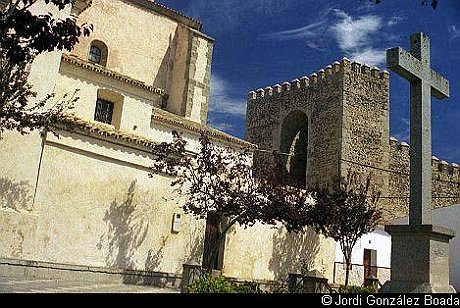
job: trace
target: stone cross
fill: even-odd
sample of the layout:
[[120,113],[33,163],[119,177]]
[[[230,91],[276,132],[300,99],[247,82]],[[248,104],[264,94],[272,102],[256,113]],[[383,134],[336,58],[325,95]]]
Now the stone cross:
[[410,193],[409,224],[413,226],[427,225],[431,224],[431,193],[432,189],[431,185],[432,181],[431,172],[431,96],[440,99],[444,99],[449,97],[449,84],[448,80],[430,68],[430,41],[428,37],[422,33],[417,33],[410,36],[410,53],[398,47],[387,50],[387,66],[393,71],[410,81],[410,179]]

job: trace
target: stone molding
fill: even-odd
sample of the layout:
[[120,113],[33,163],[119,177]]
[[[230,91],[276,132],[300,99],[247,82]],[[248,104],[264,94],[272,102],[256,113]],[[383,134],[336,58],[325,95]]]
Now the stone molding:
[[123,75],[99,65],[91,63],[76,56],[67,54],[63,54],[62,59],[63,61],[82,68],[92,71],[123,82],[125,83],[158,95],[163,96],[166,90],[155,87],[149,85],[143,82],[124,75]]
[[210,127],[187,119],[157,108],[153,108],[152,121],[162,123],[179,130],[183,128],[191,132],[199,133],[203,131],[208,136],[212,139],[217,141],[221,141],[249,148],[250,149],[254,149],[257,147],[253,144],[238,138],[232,136]]

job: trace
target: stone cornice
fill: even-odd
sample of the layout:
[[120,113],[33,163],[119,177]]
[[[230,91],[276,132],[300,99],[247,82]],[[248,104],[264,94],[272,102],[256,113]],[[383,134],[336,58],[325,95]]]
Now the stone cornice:
[[[63,129],[69,131],[78,131],[87,135],[111,140],[117,143],[121,143],[130,144],[145,150],[150,149],[160,142],[138,135],[118,130],[113,127],[113,126],[98,122],[84,119],[71,115],[67,115],[59,120],[55,126],[59,129]],[[254,145],[245,141],[211,128],[185,119],[181,120],[175,119],[175,117],[182,119],[182,118],[156,108],[153,110],[158,111],[152,115],[152,119],[180,131],[181,128],[187,131],[197,133],[203,132],[213,140],[229,143],[233,145],[255,149]]]
[[225,142],[234,145],[245,147],[252,149],[257,149],[256,145],[253,144],[210,127],[198,123],[177,115],[171,113],[157,108],[153,108],[152,121],[163,124],[178,130],[182,128],[188,131],[193,132],[197,134],[204,132],[208,136],[215,141]]
[[80,15],[83,12],[92,5],[92,0],[75,0],[72,6],[71,13],[76,16]]
[[202,26],[201,22],[195,19],[185,15],[166,6],[162,4],[155,1],[149,0],[121,0],[129,3],[137,5],[143,9],[152,10],[156,12],[160,13],[168,17],[189,27],[198,31],[201,31]]
[[63,61],[82,68],[93,71],[95,72],[131,85],[149,92],[157,94],[162,96],[165,92],[164,90],[156,87],[151,86],[143,82],[124,75],[118,73],[114,71],[108,69],[100,65],[94,64],[73,55],[63,54],[62,59]]
[[94,121],[84,119],[71,115],[67,115],[59,120],[59,121],[55,126],[59,129],[64,129],[68,131],[79,131],[89,136],[94,135],[105,138],[110,139],[118,143],[123,142],[140,146],[144,148],[150,148],[159,143],[148,138],[115,129],[113,126],[106,124]]

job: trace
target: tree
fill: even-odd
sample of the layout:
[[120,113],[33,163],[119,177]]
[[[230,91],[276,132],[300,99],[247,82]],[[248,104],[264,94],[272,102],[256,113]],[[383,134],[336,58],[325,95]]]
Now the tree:
[[289,231],[301,232],[307,221],[311,200],[307,191],[280,185],[269,176],[256,178],[252,171],[252,156],[249,149],[238,149],[217,146],[202,132],[200,138],[200,147],[198,153],[192,153],[186,150],[186,142],[178,132],[173,132],[173,142],[164,142],[154,147],[155,158],[151,176],[160,172],[168,174],[174,177],[171,185],[177,188],[178,192],[186,197],[185,202],[182,207],[185,213],[189,213],[200,219],[206,219],[209,213],[213,213],[217,220],[218,229],[217,236],[212,240],[210,253],[203,263],[205,268],[211,270],[215,259],[227,232],[236,224],[246,228],[252,226],[257,222],[274,225],[278,222],[283,223]]
[[344,256],[346,268],[345,279],[345,286],[348,286],[349,277],[349,273],[351,266],[352,251],[359,238],[368,233],[373,231],[380,221],[382,215],[380,209],[376,206],[379,199],[380,193],[371,188],[371,180],[368,176],[366,181],[362,182],[358,174],[354,172],[349,172],[346,178],[342,178],[338,180],[330,187],[326,186],[322,187],[317,186],[312,192],[313,197],[316,201],[313,208],[310,213],[311,217],[310,220],[317,232],[321,232],[324,236],[333,238],[339,243]]
[[44,108],[55,95],[50,94],[43,99],[33,102],[37,95],[27,81],[31,64],[37,55],[49,51],[66,49],[71,50],[81,35],[88,36],[92,30],[92,26],[88,25],[77,26],[75,18],[70,17],[63,19],[56,18],[50,13],[42,15],[35,15],[30,12],[30,8],[39,1],[43,1],[47,4],[54,5],[60,12],[74,0],[7,0],[0,2],[0,124],[0,135],[5,130],[16,130],[24,134],[32,130],[40,128],[49,128],[72,104],[77,98],[74,94],[65,96],[57,100],[50,108]]

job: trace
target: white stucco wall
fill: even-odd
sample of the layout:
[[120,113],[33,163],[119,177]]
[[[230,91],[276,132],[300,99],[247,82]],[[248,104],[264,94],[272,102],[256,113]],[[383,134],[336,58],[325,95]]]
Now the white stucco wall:
[[[389,279],[390,274],[391,254],[391,236],[380,227],[375,230],[371,233],[367,234],[360,238],[353,249],[352,258],[352,268],[350,272],[350,285],[361,285],[364,281],[364,268],[363,263],[364,253],[364,249],[372,249],[377,251],[377,276],[382,284]],[[335,267],[334,280],[335,283],[344,284],[345,268],[341,263],[336,263]],[[335,262],[340,262],[344,263],[344,257],[338,242],[336,246]]]
[[[370,233],[365,235],[359,239],[353,250],[352,259],[352,263],[355,264],[363,265],[363,261],[364,249],[370,249],[377,250],[377,267],[390,267],[391,259],[391,238],[389,234],[382,229],[384,228],[379,228]],[[340,243],[337,243],[336,254],[335,262],[344,262],[343,254],[340,247]]]

